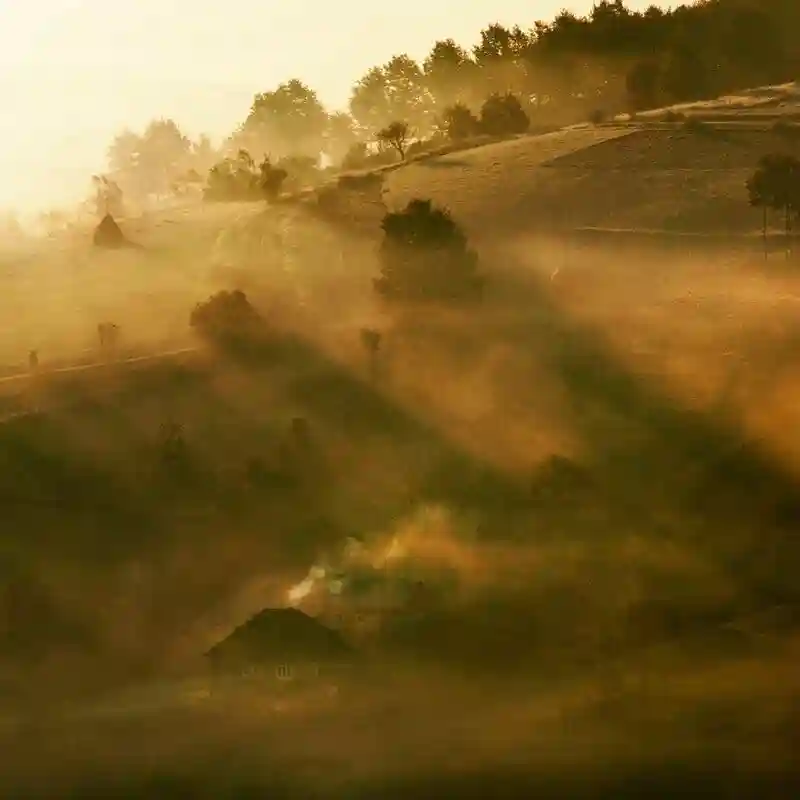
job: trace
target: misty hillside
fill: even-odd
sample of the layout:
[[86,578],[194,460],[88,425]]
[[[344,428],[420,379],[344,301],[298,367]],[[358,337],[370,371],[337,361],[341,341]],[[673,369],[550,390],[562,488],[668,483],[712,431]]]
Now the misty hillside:
[[[81,213],[48,216],[43,234],[19,234],[0,260],[0,739],[2,796],[128,796],[132,793],[325,797],[454,796],[488,783],[498,796],[667,796],[703,783],[709,796],[779,796],[796,776],[800,594],[797,582],[800,394],[797,249],[792,228],[800,210],[800,90],[795,82],[794,3],[714,0],[670,11],[629,12],[621,2],[601,2],[585,19],[568,13],[529,29],[487,26],[473,50],[438,41],[422,65],[399,55],[357,81],[348,113],[330,114],[307,85],[292,80],[256,97],[245,121],[224,145],[188,139],[173,119],[119,135]],[[108,248],[95,241],[98,225],[121,232]]]

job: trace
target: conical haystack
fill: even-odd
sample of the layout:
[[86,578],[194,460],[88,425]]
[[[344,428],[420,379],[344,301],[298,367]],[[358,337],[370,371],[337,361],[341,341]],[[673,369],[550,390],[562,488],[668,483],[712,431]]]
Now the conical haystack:
[[94,232],[93,239],[95,246],[101,247],[114,248],[123,247],[126,243],[126,239],[120,227],[110,214],[106,214],[99,223]]
[[313,618],[294,608],[271,608],[261,611],[208,651],[206,655],[213,667],[236,670],[248,667],[267,669],[294,665],[344,663],[353,655],[353,650],[337,632]]

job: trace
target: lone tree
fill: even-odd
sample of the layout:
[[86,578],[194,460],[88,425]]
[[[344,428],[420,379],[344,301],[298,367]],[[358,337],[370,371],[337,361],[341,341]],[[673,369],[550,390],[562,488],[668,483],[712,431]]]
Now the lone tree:
[[800,161],[791,155],[779,154],[768,154],[761,158],[756,170],[746,183],[750,204],[763,210],[763,233],[766,258],[766,231],[768,210],[772,209],[783,213],[784,217],[787,258],[790,250],[790,236],[792,216],[800,213]]
[[488,97],[481,108],[480,119],[481,128],[486,134],[499,136],[523,133],[529,130],[530,120],[516,95],[511,93],[499,94],[495,93]]
[[478,255],[469,248],[466,237],[461,229],[446,210],[433,207],[431,200],[413,199],[403,211],[386,213],[382,223],[384,238],[380,247],[381,276],[374,281],[375,290],[387,300],[405,302],[432,301],[460,301],[479,298],[485,281],[477,273]]
[[480,123],[478,119],[469,107],[464,104],[458,103],[445,109],[441,122],[441,126],[451,140],[460,141],[467,139],[474,136],[480,132]]
[[376,137],[379,143],[386,146],[394,148],[398,153],[401,160],[405,159],[409,134],[409,128],[408,123],[401,121],[394,121],[377,132]]
[[263,319],[247,299],[245,293],[240,290],[218,292],[206,301],[197,305],[193,310],[190,317],[190,326],[203,337],[220,344],[240,343],[257,334],[263,330]]

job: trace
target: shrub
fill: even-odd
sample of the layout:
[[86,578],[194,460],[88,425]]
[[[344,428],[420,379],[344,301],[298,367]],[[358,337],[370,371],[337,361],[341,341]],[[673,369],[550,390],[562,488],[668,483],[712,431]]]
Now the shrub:
[[602,109],[594,109],[589,116],[589,121],[594,125],[599,125],[606,121],[607,117],[606,112]]
[[430,200],[414,199],[402,211],[386,213],[382,223],[384,237],[380,250],[381,276],[374,281],[375,290],[387,300],[402,301],[451,301],[473,299],[480,295],[484,282],[477,274],[478,256],[469,248],[465,235],[446,210],[434,208]]
[[263,320],[247,299],[245,293],[240,290],[218,292],[206,301],[198,304],[193,310],[190,317],[190,327],[205,338],[220,343],[230,343],[244,341],[263,331]]
[[240,150],[235,158],[227,158],[212,167],[209,173],[203,199],[220,202],[237,202],[258,200],[263,198],[274,199],[278,197],[288,174],[283,167],[273,165],[267,156],[257,167],[247,150]]
[[226,158],[214,165],[209,171],[204,196],[205,200],[220,202],[231,202],[253,200],[258,199],[260,195],[258,180],[253,161],[248,152],[244,150],[240,150],[235,158]]
[[474,113],[465,104],[456,104],[445,109],[441,122],[442,128],[450,139],[454,141],[461,141],[477,135],[480,131],[480,122]]
[[529,129],[530,120],[517,97],[513,93],[499,94],[495,93],[488,97],[481,109],[480,118],[480,125],[483,132],[495,136],[509,135],[523,133]]
[[281,192],[284,184],[288,176],[287,170],[280,166],[273,166],[268,158],[265,158],[259,167],[259,175],[257,183],[259,189],[261,193],[266,199],[271,200],[277,199]]

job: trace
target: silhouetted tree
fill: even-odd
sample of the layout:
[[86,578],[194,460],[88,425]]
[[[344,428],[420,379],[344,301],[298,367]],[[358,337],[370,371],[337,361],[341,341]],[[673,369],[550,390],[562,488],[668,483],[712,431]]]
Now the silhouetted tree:
[[523,133],[529,129],[530,121],[519,100],[515,95],[508,93],[503,95],[494,94],[487,98],[481,109],[480,123],[483,131],[491,135],[505,135]]
[[299,80],[293,79],[280,85],[274,91],[262,93],[255,96],[248,116],[235,138],[244,147],[260,156],[269,153],[278,158],[293,155],[311,156],[317,160],[324,147],[328,117],[315,92]]
[[711,67],[701,52],[689,45],[679,44],[666,57],[660,79],[662,89],[669,101],[678,102],[701,99],[716,93],[723,85],[714,80]]
[[469,53],[452,39],[447,39],[435,43],[423,66],[425,84],[437,108],[445,108],[455,104],[466,103],[472,100],[475,91],[476,65]]
[[380,250],[381,276],[375,280],[375,290],[386,299],[396,301],[447,301],[473,299],[480,295],[484,281],[477,273],[478,259],[476,253],[469,248],[465,235],[446,210],[434,208],[430,200],[414,199],[402,211],[386,213],[382,223],[384,235]]
[[476,135],[480,130],[480,122],[473,112],[464,104],[456,104],[445,109],[441,123],[443,129],[451,140],[458,141],[467,139]]
[[284,184],[288,176],[288,172],[283,166],[273,166],[268,158],[265,157],[259,167],[258,185],[261,192],[268,200],[275,200],[280,194]]
[[262,199],[275,200],[280,194],[289,172],[282,167],[273,165],[267,156],[257,167],[250,153],[244,149],[240,149],[235,158],[227,158],[217,164],[210,170],[204,196],[208,201],[249,201]]
[[761,158],[756,170],[746,183],[750,204],[763,210],[764,218],[764,236],[766,240],[766,217],[767,209],[778,210],[784,214],[786,240],[788,253],[792,217],[800,212],[800,161],[793,156],[781,154],[768,154]]
[[430,129],[433,121],[433,99],[427,89],[424,74],[420,65],[406,54],[395,56],[383,67],[384,71],[391,115],[388,123],[399,119],[407,122],[411,128],[423,135]]
[[405,158],[407,143],[409,135],[409,128],[408,123],[401,121],[394,121],[376,133],[376,138],[378,142],[386,146],[391,147],[397,151],[401,160]]
[[218,292],[206,301],[198,304],[193,310],[190,316],[190,327],[205,338],[215,342],[224,344],[240,342],[263,331],[263,318],[249,302],[244,292],[240,290]]
[[213,201],[242,201],[258,199],[262,194],[259,178],[251,155],[244,149],[240,149],[234,158],[226,158],[213,166],[209,171],[206,188],[204,192],[205,199]]
[[109,164],[113,177],[123,186],[126,193],[143,200],[152,195],[165,195],[169,193],[176,177],[188,168],[191,155],[191,143],[172,119],[159,119],[151,122],[141,135],[127,130],[115,137],[108,151]]
[[[470,54],[450,39],[435,42],[422,67],[403,54],[369,70],[353,87],[349,109],[360,133],[374,133],[400,118],[425,137],[434,119],[456,102],[475,108],[490,95],[515,94],[523,111],[532,103],[537,106],[537,122],[543,118],[562,124],[584,120],[592,108],[604,108],[610,113],[656,106],[660,103],[709,97],[744,87],[795,79],[798,60],[793,35],[800,23],[800,5],[790,0],[707,0],[666,10],[653,6],[642,12],[633,12],[620,0],[599,0],[585,17],[565,10],[549,22],[537,21],[528,29],[492,24],[481,30],[479,42]],[[297,131],[266,141],[267,120],[283,119],[284,112],[255,111],[255,106],[244,128],[265,140],[253,146],[255,152],[285,156],[282,142],[290,141],[294,153],[303,137]],[[122,139],[117,146],[118,153],[136,153],[136,141]],[[292,102],[282,104],[291,119],[305,119]],[[306,154],[316,155],[321,148],[319,137]],[[337,151],[342,158],[348,147],[343,143]]]
[[495,23],[480,31],[480,43],[473,48],[474,59],[478,68],[477,73],[485,96],[489,94],[503,95],[508,94],[520,94],[526,92],[526,64],[524,57],[531,44],[531,36],[517,26],[510,30],[499,24]]
[[362,129],[370,131],[379,130],[391,120],[391,106],[389,97],[388,82],[382,67],[373,67],[356,83],[352,90],[349,105],[350,112],[353,118]]
[[373,131],[381,130],[397,119],[406,120],[416,131],[425,132],[432,124],[433,99],[427,89],[424,75],[418,63],[404,54],[392,58],[385,65],[371,69],[357,82],[351,95],[350,110],[353,117],[363,129]]

